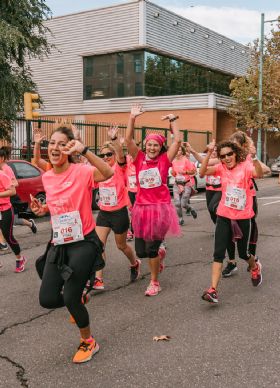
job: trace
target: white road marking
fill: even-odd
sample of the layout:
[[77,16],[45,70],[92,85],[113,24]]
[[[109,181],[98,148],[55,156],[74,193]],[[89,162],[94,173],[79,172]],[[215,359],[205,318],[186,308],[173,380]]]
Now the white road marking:
[[275,199],[280,199],[280,196],[276,196],[268,197],[270,196],[266,197],[257,197],[258,200]]
[[280,200],[276,201],[275,201],[263,204],[262,206],[266,206],[271,204],[280,203]]

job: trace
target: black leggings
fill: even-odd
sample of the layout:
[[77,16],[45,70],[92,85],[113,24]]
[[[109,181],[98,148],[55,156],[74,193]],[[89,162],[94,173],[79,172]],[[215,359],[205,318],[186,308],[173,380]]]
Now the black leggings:
[[217,208],[219,204],[221,198],[222,192],[220,191],[210,190],[206,190],[206,201],[208,210],[211,218],[214,224],[216,224],[217,215],[216,214]]
[[9,209],[5,211],[1,211],[1,216],[0,227],[2,231],[3,236],[15,255],[19,255],[21,251],[20,247],[17,241],[13,235],[13,228],[14,216],[12,208]]
[[53,251],[53,245],[50,249],[48,253],[44,270],[39,296],[40,306],[51,309],[66,306],[70,313],[74,318],[79,328],[86,328],[89,324],[89,317],[88,312],[81,300],[84,288],[91,275],[97,252],[95,245],[88,241],[82,241],[66,245],[65,244],[66,254],[68,260],[67,265],[74,271],[67,281],[63,280],[59,271],[56,263],[51,262],[51,259]]
[[[255,214],[254,216],[251,220],[251,230],[249,246],[249,252],[254,256],[256,256],[256,251],[258,236],[258,229],[256,221],[257,213],[258,215],[258,210],[257,197],[253,195],[253,209]],[[231,261],[235,259],[235,243],[231,241],[229,244],[227,249],[228,253],[228,257]]]
[[[226,251],[232,240],[231,220],[224,217],[218,216],[216,224],[215,237],[214,260],[216,262],[222,263],[225,257]],[[236,220],[242,232],[243,237],[237,241],[237,246],[240,259],[248,260],[250,257],[250,253],[248,252],[249,246],[249,240],[251,232],[251,219],[246,219],[242,220]]]

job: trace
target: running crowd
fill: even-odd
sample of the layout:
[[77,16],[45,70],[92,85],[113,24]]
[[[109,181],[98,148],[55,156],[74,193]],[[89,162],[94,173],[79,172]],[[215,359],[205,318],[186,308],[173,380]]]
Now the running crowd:
[[[181,230],[180,225],[184,224],[183,214],[189,212],[195,220],[198,214],[190,205],[190,198],[194,192],[194,177],[197,173],[195,165],[190,159],[190,153],[201,163],[199,171],[201,177],[206,176],[206,198],[208,211],[215,226],[214,249],[210,287],[202,295],[203,301],[218,304],[218,286],[221,276],[228,277],[237,270],[235,255],[236,245],[239,258],[247,261],[253,287],[262,283],[262,265],[256,254],[256,247],[258,236],[256,186],[255,179],[269,172],[269,168],[257,159],[253,141],[243,132],[237,131],[228,139],[216,145],[214,139],[207,147],[204,157],[188,143],[182,143],[177,123],[178,116],[171,113],[161,118],[169,121],[172,142],[167,149],[165,136],[152,132],[145,137],[143,151],[135,141],[134,132],[135,120],[144,112],[140,104],[131,107],[125,138],[119,138],[118,127],[113,125],[108,131],[108,141],[102,145],[97,156],[82,142],[79,131],[72,125],[58,124],[49,138],[48,153],[49,163],[40,156],[40,144],[44,137],[39,130],[34,131],[34,163],[45,171],[42,178],[46,196],[46,204],[42,204],[35,198],[31,197],[31,209],[37,217],[50,213],[52,230],[45,252],[36,262],[36,269],[42,280],[39,295],[40,306],[51,309],[66,306],[70,314],[70,320],[77,325],[80,332],[80,344],[73,358],[73,363],[82,363],[90,360],[99,349],[91,331],[88,311],[85,306],[89,299],[90,290],[104,290],[103,271],[106,259],[106,245],[109,234],[113,231],[116,246],[129,261],[130,281],[134,282],[140,277],[141,259],[148,258],[151,278],[145,292],[146,296],[156,296],[161,290],[159,275],[164,269],[165,238],[180,236]],[[0,225],[4,238],[16,256],[16,272],[24,271],[26,262],[19,245],[13,235],[14,215],[12,209],[11,199],[16,193],[17,180],[6,162],[9,156],[3,146],[0,150],[0,198],[1,214]],[[92,192],[98,188],[99,194],[99,212],[95,221],[92,213]],[[173,205],[167,183],[170,172],[174,178],[173,191],[174,201]],[[24,222],[36,234],[37,228],[33,219]],[[222,264],[227,255],[228,261],[224,269]],[[134,250],[128,242],[134,239]]]

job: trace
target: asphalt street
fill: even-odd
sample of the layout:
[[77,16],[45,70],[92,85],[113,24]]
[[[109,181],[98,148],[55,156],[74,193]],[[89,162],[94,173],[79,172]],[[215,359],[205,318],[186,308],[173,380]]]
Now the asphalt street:
[[[219,294],[219,306],[212,306],[201,300],[202,291],[209,287],[212,255],[214,227],[206,210],[205,193],[200,191],[191,201],[199,213],[196,220],[186,216],[181,238],[167,240],[166,268],[161,277],[162,292],[156,297],[148,298],[143,295],[149,280],[147,261],[142,260],[142,277],[135,283],[130,285],[128,262],[116,248],[111,235],[107,248],[107,264],[105,272],[106,291],[94,293],[88,306],[93,333],[100,346],[100,352],[88,363],[81,365],[72,364],[71,359],[79,343],[79,334],[77,328],[69,322],[69,315],[66,309],[46,310],[39,306],[38,297],[40,282],[34,267],[35,260],[43,251],[50,234],[50,226],[48,220],[38,223],[38,235],[33,235],[27,227],[16,227],[15,234],[28,261],[26,272],[19,274],[13,273],[15,262],[14,257],[10,252],[2,254],[0,259],[4,265],[0,272],[1,307],[0,316],[0,387],[100,387],[104,388],[135,387],[186,387],[257,388],[280,386],[280,363],[279,350],[280,344],[279,315],[280,308],[279,287],[280,270],[278,264],[280,245],[280,187],[277,183],[277,178],[267,178],[259,182],[259,242],[257,252],[263,265],[263,284],[256,288],[252,286],[246,263],[238,261],[238,270],[232,278],[222,279]],[[166,335],[171,337],[170,341],[153,342],[153,336]]]

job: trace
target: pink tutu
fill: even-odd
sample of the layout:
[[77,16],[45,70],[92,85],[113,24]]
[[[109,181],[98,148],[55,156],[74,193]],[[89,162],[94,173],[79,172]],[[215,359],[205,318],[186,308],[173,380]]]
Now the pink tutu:
[[170,203],[163,203],[144,205],[135,203],[132,212],[132,224],[135,236],[135,237],[144,239],[146,241],[162,240],[166,237],[174,236],[178,236],[182,233],[179,226],[179,222],[175,207]]

